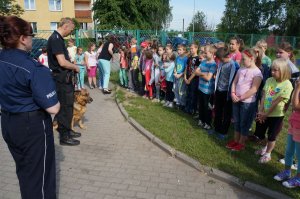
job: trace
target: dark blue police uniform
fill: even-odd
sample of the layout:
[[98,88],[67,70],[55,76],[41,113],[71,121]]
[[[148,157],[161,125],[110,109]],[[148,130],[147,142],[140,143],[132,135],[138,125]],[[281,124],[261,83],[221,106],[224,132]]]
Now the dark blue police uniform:
[[66,60],[70,61],[67,49],[62,36],[55,30],[52,35],[49,37],[47,45],[48,62],[49,66],[52,71],[56,86],[58,98],[60,102],[61,107],[59,112],[56,117],[58,124],[58,129],[57,129],[60,134],[60,140],[66,139],[70,138],[71,124],[73,116],[74,92],[74,74],[73,70],[66,69],[60,66],[56,57],[57,54],[63,54]]
[[50,69],[42,65],[28,56],[27,52],[17,49],[3,49],[0,53],[0,101],[2,114],[1,119],[2,134],[16,163],[16,171],[19,181],[21,193],[23,199],[52,199],[56,198],[56,188],[55,155],[52,122],[51,115],[44,110],[55,105],[58,101],[55,89],[55,84],[51,75]]

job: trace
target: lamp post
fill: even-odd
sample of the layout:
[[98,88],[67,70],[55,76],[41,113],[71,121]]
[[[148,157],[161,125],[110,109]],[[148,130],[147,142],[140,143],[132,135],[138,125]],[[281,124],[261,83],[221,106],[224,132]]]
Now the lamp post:
[[194,33],[194,27],[195,19],[194,21],[195,11],[195,0],[194,1],[193,14],[193,19],[192,17],[193,23],[193,35]]

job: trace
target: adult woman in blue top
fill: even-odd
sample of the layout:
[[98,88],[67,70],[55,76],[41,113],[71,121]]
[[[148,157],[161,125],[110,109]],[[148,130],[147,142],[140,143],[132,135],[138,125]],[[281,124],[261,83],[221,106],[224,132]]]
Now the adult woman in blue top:
[[28,56],[28,52],[31,50],[33,33],[30,24],[22,19],[14,16],[0,16],[0,43],[3,48],[0,54],[0,101],[2,114],[1,119],[2,135],[16,163],[16,170],[20,185],[21,195],[23,199],[42,198],[56,199],[55,156],[51,114],[57,114],[60,108],[55,89],[55,85],[50,72],[50,69],[42,65]]

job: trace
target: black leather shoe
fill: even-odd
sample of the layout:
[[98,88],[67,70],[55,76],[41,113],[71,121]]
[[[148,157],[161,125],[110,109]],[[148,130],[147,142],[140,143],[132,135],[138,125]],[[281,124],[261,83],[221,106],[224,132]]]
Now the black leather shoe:
[[80,141],[78,140],[76,140],[70,137],[65,137],[67,138],[60,139],[60,145],[75,146],[80,144]]
[[81,137],[81,133],[73,131],[72,129],[69,133],[70,133],[70,137],[72,138],[76,138]]

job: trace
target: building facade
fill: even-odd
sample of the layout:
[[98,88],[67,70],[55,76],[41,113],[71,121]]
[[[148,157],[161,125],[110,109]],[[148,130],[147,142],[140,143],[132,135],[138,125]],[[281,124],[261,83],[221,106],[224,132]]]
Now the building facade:
[[24,9],[24,13],[21,17],[26,20],[30,22],[34,31],[35,32],[43,30],[56,30],[59,20],[64,17],[76,18],[79,23],[80,21],[81,28],[86,29],[93,28],[92,13],[91,9],[92,5],[91,0],[17,0],[17,3]]

